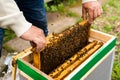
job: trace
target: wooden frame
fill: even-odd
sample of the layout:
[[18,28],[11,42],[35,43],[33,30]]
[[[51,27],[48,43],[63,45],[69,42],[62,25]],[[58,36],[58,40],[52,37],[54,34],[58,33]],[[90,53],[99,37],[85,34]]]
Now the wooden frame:
[[[83,78],[84,76],[84,75],[88,74],[87,72],[95,66],[95,65],[97,66],[100,65],[97,63],[103,62],[101,61],[105,60],[102,58],[107,58],[104,56],[108,55],[108,52],[112,50],[112,52],[115,45],[116,39],[117,38],[113,36],[102,32],[91,29],[90,33],[90,37],[89,39],[90,41],[95,40],[101,41],[104,42],[104,45],[92,55],[84,62],[80,65],[72,72],[65,78],[63,79],[68,80],[68,79],[71,80],[78,80]],[[16,63],[20,72],[20,74],[27,78],[27,79],[32,80],[32,79],[35,80],[39,80],[37,79],[44,80],[54,80],[46,74],[34,67],[32,63],[33,59],[32,61],[33,57],[32,51],[31,49],[33,48],[28,48],[28,49],[20,53],[19,52],[19,56],[15,57]],[[96,65],[96,64],[98,64],[98,65]]]

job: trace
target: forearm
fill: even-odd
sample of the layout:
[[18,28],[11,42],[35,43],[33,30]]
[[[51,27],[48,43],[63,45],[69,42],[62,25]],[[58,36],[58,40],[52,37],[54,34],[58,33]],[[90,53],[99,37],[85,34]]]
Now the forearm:
[[84,3],[92,1],[98,1],[96,0],[82,0],[82,3]]
[[15,2],[13,1],[15,0],[0,0],[0,26],[4,27],[8,27],[8,26],[15,32],[17,36],[20,36],[30,28],[32,24],[27,22],[24,17],[22,13],[23,12],[20,12]]

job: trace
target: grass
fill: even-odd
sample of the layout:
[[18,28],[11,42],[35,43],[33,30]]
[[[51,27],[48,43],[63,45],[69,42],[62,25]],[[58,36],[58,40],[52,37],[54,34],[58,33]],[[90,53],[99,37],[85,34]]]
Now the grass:
[[80,22],[84,21],[83,20],[83,18],[78,18],[77,21],[77,23]]
[[71,11],[68,11],[67,14],[68,16],[73,17],[77,17],[79,16],[75,13]]
[[120,80],[120,64],[119,60],[116,60],[114,63],[114,64],[113,68],[114,66],[113,70],[112,75],[112,80]]
[[4,36],[4,43],[16,37],[15,33],[11,30],[9,29],[4,29],[4,33],[5,31]]
[[111,32],[113,29],[114,28],[110,25],[105,25],[107,26],[104,26],[102,31],[108,33],[106,32]]
[[110,20],[115,21],[119,19],[119,17],[117,16],[111,16],[107,18],[107,20],[112,21]]
[[102,6],[103,11],[106,11],[107,10],[107,6],[105,5]]
[[17,36],[16,35],[12,30],[8,29],[4,29],[4,33],[3,46],[4,49],[9,52],[14,52],[15,50],[10,47],[8,47],[10,46],[5,44],[5,43],[12,39],[13,39]]
[[118,8],[119,6],[118,2],[117,4],[118,0],[109,0],[108,5],[113,6],[111,7]]
[[6,44],[4,44],[3,47],[6,51],[11,53],[16,51],[8,45]]
[[95,25],[93,25],[92,28],[96,30],[98,30],[98,27]]
[[52,1],[53,4],[49,3],[45,3],[45,8],[47,12],[58,12],[64,15],[72,17],[78,17],[78,15],[77,14],[73,12],[68,10],[68,7],[73,7],[77,5],[77,1],[78,1],[80,5],[81,3],[81,1],[79,0],[66,0],[68,1],[64,0],[60,1],[62,0],[53,0],[53,3]]

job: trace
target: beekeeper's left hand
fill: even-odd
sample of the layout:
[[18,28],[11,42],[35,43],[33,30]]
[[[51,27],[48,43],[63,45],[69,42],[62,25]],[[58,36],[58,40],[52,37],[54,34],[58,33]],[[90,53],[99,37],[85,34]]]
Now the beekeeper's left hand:
[[96,18],[100,16],[103,12],[101,5],[98,1],[89,1],[91,2],[86,2],[82,4],[82,18],[84,19],[88,19],[89,23],[92,23]]

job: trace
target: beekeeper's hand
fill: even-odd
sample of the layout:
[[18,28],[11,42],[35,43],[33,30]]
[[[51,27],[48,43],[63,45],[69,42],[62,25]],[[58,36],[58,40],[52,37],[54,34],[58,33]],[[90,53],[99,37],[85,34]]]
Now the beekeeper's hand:
[[86,2],[82,4],[82,18],[84,19],[88,19],[89,23],[91,23],[98,17],[103,13],[101,5],[98,1],[89,1],[91,2]]
[[20,37],[25,40],[27,40],[33,43],[33,45],[31,46],[36,47],[37,51],[41,50],[45,47],[46,43],[45,35],[44,34],[43,30],[34,26],[33,26],[21,36]]

